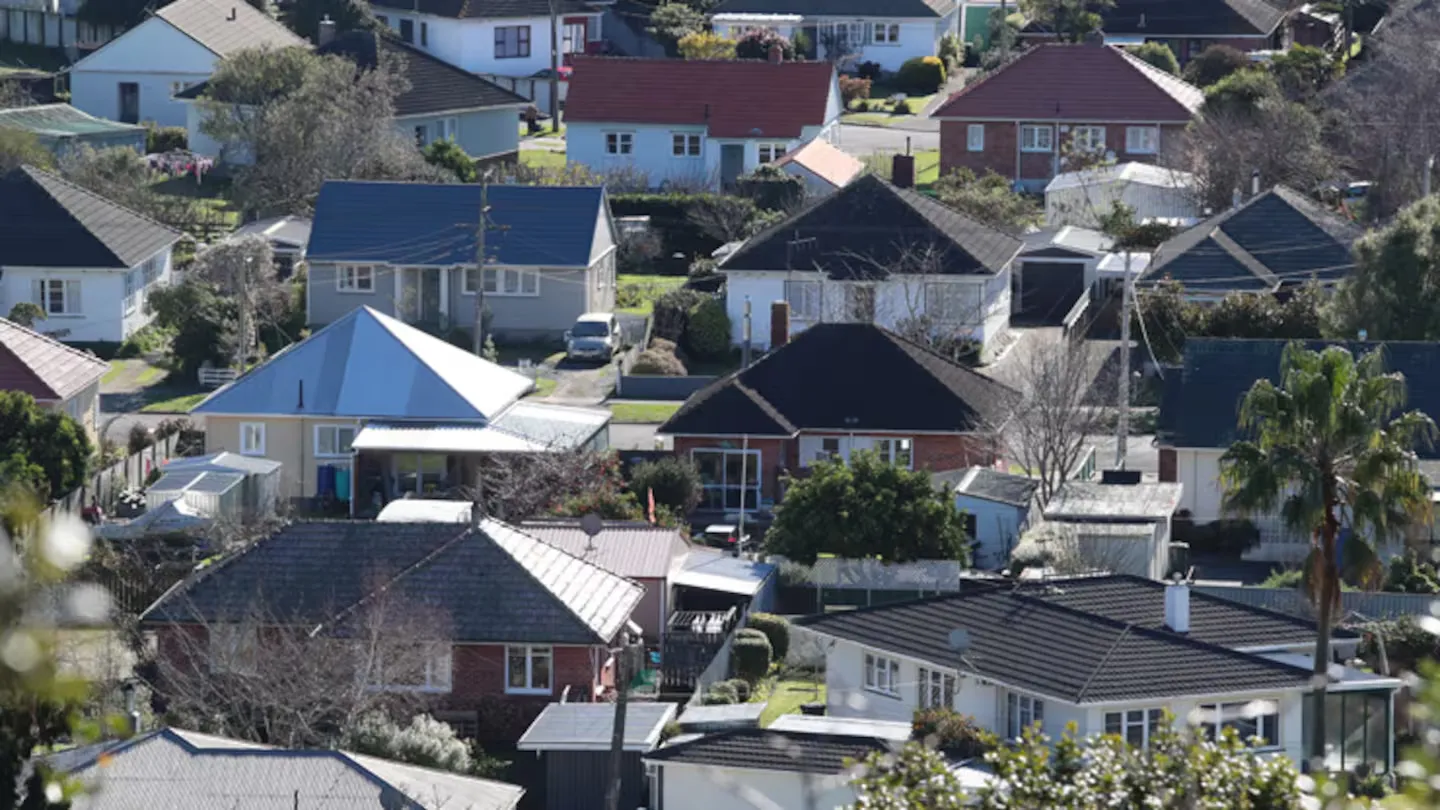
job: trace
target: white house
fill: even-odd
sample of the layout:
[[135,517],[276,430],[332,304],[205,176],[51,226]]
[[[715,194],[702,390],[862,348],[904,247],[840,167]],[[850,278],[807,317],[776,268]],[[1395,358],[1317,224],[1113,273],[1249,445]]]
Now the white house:
[[1134,208],[1137,221],[1165,220],[1186,228],[1202,216],[1201,196],[1196,178],[1192,173],[1141,162],[1126,162],[1055,175],[1045,188],[1046,221],[1050,227],[1075,226],[1085,228],[1098,228],[1103,217],[1110,213],[1117,202]]
[[712,61],[699,60],[629,59],[589,57],[576,60],[566,108],[567,159],[600,173],[637,172],[653,187],[665,185],[692,188],[726,187],[760,165],[776,161],[801,143],[819,138],[833,141],[838,135],[837,123],[842,109],[835,70],[829,63],[749,60]]
[[[1309,655],[1313,654],[1314,630],[1310,622],[1195,592],[1185,583],[1167,584],[1125,575],[1046,580],[1032,585],[975,585],[960,594],[807,617],[797,623],[825,653],[827,712],[833,716],[908,721],[919,708],[950,707],[1003,738],[1015,738],[1033,724],[1057,739],[1073,721],[1080,736],[1115,734],[1143,746],[1168,712],[1180,723],[1193,723],[1209,733],[1230,727],[1261,750],[1305,761],[1307,717],[1314,709]],[[1338,662],[1353,655],[1358,636],[1338,630],[1326,702],[1326,769],[1351,770],[1364,763],[1380,774],[1389,772],[1394,762],[1393,696],[1402,681],[1353,670]]]
[[896,71],[908,59],[937,55],[942,37],[960,32],[962,3],[958,0],[856,0],[839,7],[821,0],[723,0],[715,10],[713,21],[716,31],[735,39],[751,29],[768,28],[790,39],[802,31],[813,47],[809,57],[853,66],[865,62],[875,62],[884,71]]
[[38,332],[69,342],[121,342],[153,319],[144,306],[149,289],[171,283],[171,250],[182,234],[40,169],[22,166],[0,177],[0,311],[9,312],[18,302],[38,303],[46,317],[35,324]]
[[219,61],[238,51],[251,48],[305,45],[304,41],[275,20],[251,6],[246,0],[178,0],[157,10],[154,15],[75,64],[70,70],[71,104],[91,115],[132,124],[150,120],[162,126],[186,126],[186,106],[173,98],[178,93],[209,78]]

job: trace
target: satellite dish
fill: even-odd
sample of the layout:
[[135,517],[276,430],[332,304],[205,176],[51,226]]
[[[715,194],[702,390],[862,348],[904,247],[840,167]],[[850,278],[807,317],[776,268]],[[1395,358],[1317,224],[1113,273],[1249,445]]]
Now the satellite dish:
[[582,530],[587,536],[587,550],[594,550],[593,538],[601,532],[603,528],[603,522],[600,516],[596,513],[591,512],[582,516],[580,520],[580,526]]
[[963,655],[972,646],[972,641],[970,633],[966,630],[962,628],[958,628],[951,631],[949,635],[949,642],[951,649]]

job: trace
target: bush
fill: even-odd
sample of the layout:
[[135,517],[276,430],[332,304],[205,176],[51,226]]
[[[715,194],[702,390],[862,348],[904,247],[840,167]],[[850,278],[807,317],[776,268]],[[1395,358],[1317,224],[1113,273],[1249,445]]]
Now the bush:
[[692,262],[687,274],[688,278],[692,280],[708,278],[717,274],[718,263],[715,259],[707,258],[698,258]]
[[186,127],[162,127],[152,122],[146,122],[146,154],[163,153],[178,150],[184,150],[188,148],[188,133]]
[[659,351],[654,349],[647,349],[639,354],[630,370],[630,374],[643,375],[678,376],[687,376],[687,370],[682,361],[673,353]]
[[703,358],[718,358],[728,353],[730,348],[731,326],[724,299],[716,297],[710,297],[700,303],[689,315],[685,333],[685,347],[693,356]]
[[684,338],[691,313],[705,297],[695,291],[679,288],[668,291],[656,299],[652,315],[653,321],[652,336],[678,343]]
[[738,695],[734,681],[722,681],[711,686],[702,697],[702,705],[730,705],[739,702]]
[[116,358],[123,359],[141,357],[145,355],[163,352],[168,346],[170,335],[158,326],[152,323],[138,330],[121,343],[115,354]]
[[450,172],[460,183],[475,183],[478,177],[475,161],[469,157],[459,145],[449,140],[437,140],[426,146],[422,151],[422,155],[426,162]]
[[879,78],[882,72],[881,67],[878,62],[872,61],[866,61],[859,64],[856,71],[858,76],[861,80],[872,81]]
[[753,685],[768,673],[773,657],[773,650],[767,637],[758,630],[743,629],[737,632],[732,647],[731,668],[736,678],[742,678]]
[[855,78],[842,75],[839,79],[839,87],[843,103],[847,108],[855,101],[869,98],[872,86],[872,80],[868,78]]
[[1282,94],[1277,80],[1269,73],[1259,69],[1248,69],[1238,71],[1211,85],[1205,91],[1205,102],[1201,113],[1254,114],[1262,103],[1270,99],[1279,99]]
[[691,60],[726,60],[735,58],[735,43],[714,33],[701,31],[689,34],[683,37],[678,41],[677,46],[679,53],[683,58]]
[[1391,559],[1384,589],[1390,592],[1425,594],[1440,594],[1440,578],[1434,564],[1424,559],[1413,549]]
[[909,115],[913,112],[908,100],[902,100],[898,101],[891,111],[893,115]]
[[917,95],[928,95],[936,92],[945,84],[946,78],[945,65],[940,58],[933,56],[911,58],[904,62],[896,74],[896,84],[905,91]]
[[137,423],[132,425],[127,435],[127,450],[129,454],[136,454],[154,445],[154,436],[149,428],[142,424]]
[[758,630],[764,634],[770,643],[776,661],[784,661],[787,655],[790,644],[790,626],[788,621],[783,617],[774,614],[757,612],[750,615],[747,621],[747,627]]
[[1131,54],[1138,59],[1171,75],[1179,75],[1180,71],[1178,61],[1173,50],[1164,42],[1152,41],[1129,49]]
[[652,273],[654,264],[664,251],[660,237],[651,229],[626,232],[620,239],[617,248],[617,261],[620,274],[643,275]]
[[1230,46],[1217,44],[1209,47],[1189,62],[1184,69],[1183,76],[1186,81],[1201,88],[1209,87],[1235,72],[1252,67],[1253,63],[1246,54]]
[[937,55],[942,61],[948,73],[952,73],[964,65],[966,48],[958,34],[948,33],[942,37],[938,48]]
[[665,506],[682,515],[687,514],[697,505],[702,494],[702,482],[695,464],[688,458],[676,456],[667,456],[638,464],[632,468],[628,488],[642,504],[647,503],[648,493],[653,492],[656,504]]
[[752,214],[747,225],[750,230],[747,236],[757,233],[769,224],[767,218],[771,213],[792,210],[803,204],[806,192],[804,182],[798,177],[777,166],[766,164],[758,167],[749,174],[737,179],[735,193],[753,203],[756,209]]
[[[698,203],[703,203],[718,196],[713,194],[657,193],[619,193],[610,197],[613,216],[649,216],[651,225],[658,235],[661,243],[660,257],[668,257],[680,254],[685,262],[696,256],[709,256],[723,244],[721,240],[708,234],[691,218],[691,209]],[[669,271],[677,275],[683,273],[687,265],[683,263]]]
[[752,693],[752,686],[748,681],[739,678],[735,678],[721,683],[727,684],[735,691],[737,703],[749,703]]
[[912,725],[914,738],[958,758],[968,758],[982,756],[987,749],[984,739],[985,733],[970,717],[946,708],[916,710]]
[[756,28],[748,31],[735,42],[735,55],[736,59],[761,60],[768,60],[771,48],[775,46],[781,47],[783,61],[793,61],[795,57],[795,47],[793,43],[778,33],[767,28]]
[[1303,580],[1303,572],[1298,569],[1286,569],[1288,570],[1275,571],[1260,584],[1260,588],[1293,590],[1299,588]]
[[408,726],[402,728],[380,712],[372,712],[362,716],[343,733],[339,747],[353,752],[435,769],[464,774],[471,773],[474,765],[469,745],[458,737],[451,726],[426,715],[416,715]]

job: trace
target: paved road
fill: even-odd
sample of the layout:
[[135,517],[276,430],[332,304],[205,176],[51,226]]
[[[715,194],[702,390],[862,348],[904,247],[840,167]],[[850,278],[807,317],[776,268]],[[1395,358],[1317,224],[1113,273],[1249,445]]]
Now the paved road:
[[[655,424],[611,424],[610,429],[610,444],[617,450],[652,450],[657,449],[655,445],[655,433],[659,425]],[[673,449],[673,440],[668,437],[664,437],[660,449],[668,450]]]
[[839,146],[845,151],[862,158],[870,154],[904,152],[908,139],[912,152],[939,149],[938,122],[928,119],[921,119],[911,122],[907,126],[923,127],[919,129],[846,125],[839,126],[840,138]]

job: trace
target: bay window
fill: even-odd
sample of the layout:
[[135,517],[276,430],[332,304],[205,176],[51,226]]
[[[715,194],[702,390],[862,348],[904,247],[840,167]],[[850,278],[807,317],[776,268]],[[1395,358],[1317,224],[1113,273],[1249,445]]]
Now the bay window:
[[513,694],[550,694],[553,690],[553,649],[548,646],[522,645],[508,645],[506,649],[506,692]]
[[758,450],[745,450],[737,448],[697,449],[692,451],[692,458],[700,474],[704,491],[700,507],[708,509],[732,510],[741,509],[752,511],[758,508],[761,494],[760,483],[760,471],[763,454]]
[[887,695],[897,697],[900,683],[899,664],[898,660],[874,653],[865,653],[864,658],[864,685],[865,689]]
[[1024,730],[1038,723],[1043,724],[1044,704],[1043,700],[1011,692],[1007,696],[1006,728],[1007,734],[1010,738],[1020,738]]
[[1105,713],[1105,734],[1120,736],[1130,745],[1137,748],[1144,748],[1163,722],[1163,711],[1158,708],[1109,712]]

